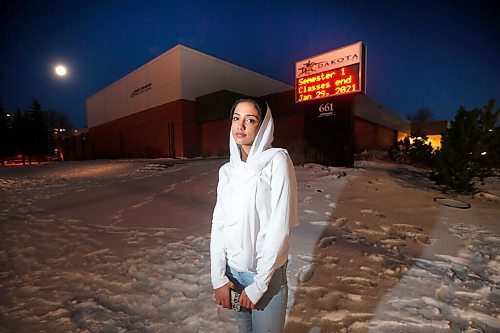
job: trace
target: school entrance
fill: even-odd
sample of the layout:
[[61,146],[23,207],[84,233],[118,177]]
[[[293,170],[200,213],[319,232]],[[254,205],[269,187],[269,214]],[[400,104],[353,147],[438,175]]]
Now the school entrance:
[[311,162],[331,166],[345,166],[349,167],[353,166],[354,160],[354,119],[352,106],[353,102],[352,95],[339,96],[307,102],[304,106],[304,124],[305,158],[306,162]]

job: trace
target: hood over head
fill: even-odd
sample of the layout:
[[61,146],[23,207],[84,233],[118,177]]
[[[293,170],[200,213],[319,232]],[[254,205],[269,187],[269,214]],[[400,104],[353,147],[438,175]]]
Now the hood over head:
[[[270,161],[275,154],[284,150],[277,148],[272,148],[272,143],[274,139],[274,124],[270,108],[266,103],[264,103],[266,110],[264,113],[264,119],[263,119],[248,156],[246,162],[241,160],[240,148],[238,147],[230,129],[230,138],[229,142],[230,148],[230,163],[235,167],[242,164],[245,164],[250,167],[260,170]],[[237,101],[233,107],[231,114],[238,103]],[[259,110],[261,114],[263,113]]]

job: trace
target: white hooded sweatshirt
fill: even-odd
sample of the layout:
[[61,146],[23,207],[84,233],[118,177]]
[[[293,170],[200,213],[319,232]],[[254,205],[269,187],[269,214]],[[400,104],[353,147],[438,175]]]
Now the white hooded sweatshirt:
[[219,169],[219,181],[217,189],[217,201],[213,214],[210,249],[211,255],[211,281],[214,289],[220,288],[229,281],[225,274],[227,265],[241,272],[256,272],[255,281],[244,289],[252,302],[256,304],[266,291],[275,270],[284,265],[288,258],[288,248],[289,231],[291,227],[298,225],[297,208],[297,187],[293,165],[286,150],[272,147],[274,125],[269,107],[245,163],[241,159],[240,152],[230,130],[230,161]]

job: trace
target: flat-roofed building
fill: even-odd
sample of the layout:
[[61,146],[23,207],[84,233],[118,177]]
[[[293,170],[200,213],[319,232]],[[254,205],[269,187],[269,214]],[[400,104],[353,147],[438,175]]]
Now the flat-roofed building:
[[93,157],[193,157],[201,154],[201,130],[196,118],[195,102],[197,97],[222,90],[229,90],[247,95],[260,96],[290,90],[291,86],[260,74],[197,51],[182,45],[178,45],[103,89],[87,99],[87,116]]
[[387,150],[396,144],[399,138],[412,133],[412,125],[409,120],[386,108],[362,92],[297,103],[293,86],[287,84],[184,46],[178,45],[103,89],[87,99],[87,112],[89,131],[86,144],[92,158],[147,157],[169,157],[228,156],[229,110],[235,100],[243,96],[259,96],[269,104],[275,120],[275,146],[287,148],[296,163],[315,162],[330,165],[352,165],[355,154],[368,150]]

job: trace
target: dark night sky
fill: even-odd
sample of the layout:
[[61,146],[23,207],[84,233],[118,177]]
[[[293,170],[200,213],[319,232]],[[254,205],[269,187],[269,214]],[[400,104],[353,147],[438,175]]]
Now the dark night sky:
[[[293,85],[295,61],[362,40],[368,48],[367,94],[383,105],[404,116],[415,113],[419,108],[429,107],[437,119],[452,119],[460,105],[470,108],[483,106],[491,97],[500,102],[500,57],[499,28],[494,1],[429,1],[425,0],[375,1],[169,1],[1,1],[0,101],[6,112],[15,112],[16,108],[27,109],[35,97],[46,108],[68,113],[76,128],[86,126],[85,99],[179,43]],[[61,61],[69,67],[70,75],[62,80],[53,74],[53,65]]]

